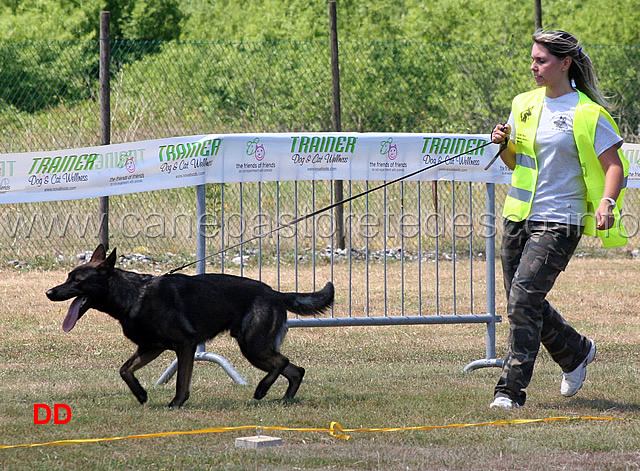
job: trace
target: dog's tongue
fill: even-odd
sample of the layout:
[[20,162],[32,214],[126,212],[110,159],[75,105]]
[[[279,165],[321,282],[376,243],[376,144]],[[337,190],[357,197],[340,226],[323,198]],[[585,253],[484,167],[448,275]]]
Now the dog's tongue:
[[79,317],[80,308],[83,303],[86,299],[85,297],[78,297],[73,300],[70,306],[67,314],[63,322],[62,328],[66,332],[71,331],[75,325]]

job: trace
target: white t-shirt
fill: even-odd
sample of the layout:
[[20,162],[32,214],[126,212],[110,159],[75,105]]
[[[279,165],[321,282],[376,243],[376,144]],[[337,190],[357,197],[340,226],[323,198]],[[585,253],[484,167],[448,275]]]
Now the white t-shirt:
[[[576,107],[579,101],[579,94],[575,91],[556,98],[550,98],[545,96],[537,130],[534,148],[538,163],[538,179],[531,211],[528,219],[536,221],[545,221],[579,225],[586,210],[586,189],[581,166],[573,134],[573,120]],[[598,157],[603,152],[613,146],[621,146],[623,141],[606,118],[601,114],[596,128],[594,148]],[[516,132],[513,114],[511,114],[508,121],[511,126],[511,139],[515,141]]]

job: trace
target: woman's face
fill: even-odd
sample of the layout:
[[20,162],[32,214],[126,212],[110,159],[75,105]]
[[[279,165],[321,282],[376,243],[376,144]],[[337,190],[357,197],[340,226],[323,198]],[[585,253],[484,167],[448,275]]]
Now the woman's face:
[[553,88],[564,85],[569,82],[568,71],[572,60],[568,56],[562,59],[550,53],[544,45],[534,43],[532,49],[531,58],[532,56],[532,63],[530,68],[537,86],[545,86],[549,88]]

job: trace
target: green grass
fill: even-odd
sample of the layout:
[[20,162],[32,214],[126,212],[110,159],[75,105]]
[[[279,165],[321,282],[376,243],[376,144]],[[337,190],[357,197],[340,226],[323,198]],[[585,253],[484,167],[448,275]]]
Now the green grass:
[[[494,470],[588,469],[631,470],[640,462],[640,322],[636,314],[640,293],[636,262],[632,260],[575,259],[550,295],[551,301],[574,326],[597,341],[599,355],[590,367],[584,388],[572,399],[559,396],[561,371],[543,351],[539,357],[525,407],[513,413],[488,409],[500,370],[492,368],[463,373],[464,365],[484,356],[484,325],[454,325],[291,329],[281,350],[308,373],[295,401],[281,402],[286,384],[281,378],[262,402],[251,399],[262,373],[250,366],[229,336],[221,336],[208,344],[208,350],[227,357],[251,385],[237,386],[216,364],[196,363],[191,397],[182,410],[170,410],[165,407],[174,395],[175,380],[162,387],[152,386],[175,356],[168,351],[137,374],[149,393],[149,402],[141,407],[119,377],[118,368],[135,349],[112,318],[91,310],[68,335],[60,329],[67,303],[50,303],[43,292],[64,279],[65,272],[0,270],[0,446],[74,439],[119,437],[152,433],[250,425],[326,429],[333,420],[348,428],[418,427],[484,423],[507,419],[534,419],[556,417],[614,417],[623,421],[584,420],[386,432],[352,432],[348,442],[321,432],[270,431],[262,433],[283,438],[284,446],[250,451],[235,447],[235,438],[255,434],[254,430],[0,450],[0,468],[13,470],[204,469],[336,469],[375,470],[379,469]],[[33,425],[33,403],[68,404],[73,411],[69,425]],[[508,325],[497,325],[497,354],[504,354]],[[498,295],[498,314],[504,314],[504,298]]]

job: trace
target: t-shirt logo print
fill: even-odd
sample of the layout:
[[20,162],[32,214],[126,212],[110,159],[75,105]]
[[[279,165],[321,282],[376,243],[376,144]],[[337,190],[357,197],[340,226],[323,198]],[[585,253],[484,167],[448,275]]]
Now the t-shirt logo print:
[[563,114],[559,114],[554,116],[552,120],[555,130],[560,131],[566,131],[570,130],[571,120],[570,116]]

